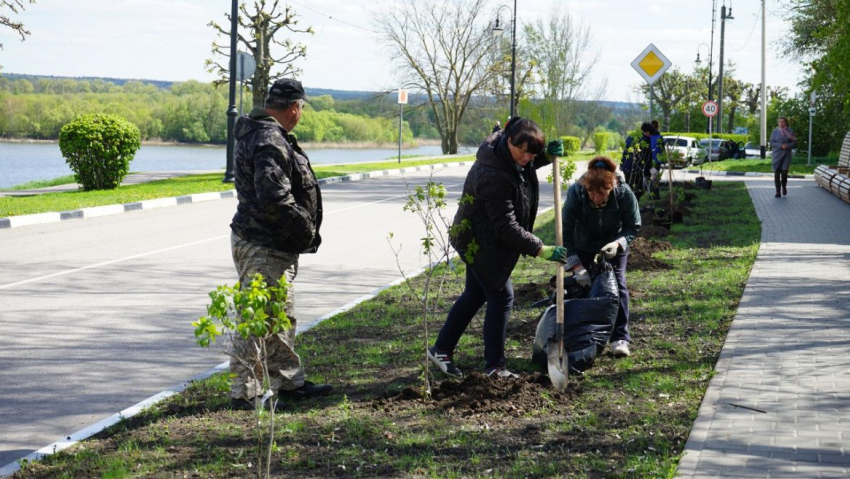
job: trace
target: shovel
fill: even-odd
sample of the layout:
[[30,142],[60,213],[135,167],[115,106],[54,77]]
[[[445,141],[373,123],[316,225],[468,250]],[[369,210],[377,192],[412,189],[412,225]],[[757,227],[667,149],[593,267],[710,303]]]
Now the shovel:
[[[564,392],[568,384],[568,358],[564,354],[564,265],[556,261],[556,333],[557,347],[550,341],[548,348],[548,359],[547,364],[549,376],[554,388],[560,392]],[[561,209],[561,181],[558,157],[553,158],[554,205],[555,223],[555,240],[557,246],[563,246],[563,239]]]

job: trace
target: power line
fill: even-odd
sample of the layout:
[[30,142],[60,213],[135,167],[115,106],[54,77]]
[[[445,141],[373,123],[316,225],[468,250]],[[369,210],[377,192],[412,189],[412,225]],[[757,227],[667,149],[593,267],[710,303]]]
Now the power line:
[[761,10],[759,9],[758,11],[750,33],[743,45],[739,48],[733,50],[737,52],[743,50],[746,46],[751,38],[755,28],[761,15]]
[[302,8],[309,10],[330,20],[336,21],[347,25],[356,28],[375,34],[379,34],[379,32],[374,31],[370,29],[342,20],[333,17],[333,16],[325,14],[314,9],[306,6],[297,2],[291,0],[287,0],[287,2],[297,5]]

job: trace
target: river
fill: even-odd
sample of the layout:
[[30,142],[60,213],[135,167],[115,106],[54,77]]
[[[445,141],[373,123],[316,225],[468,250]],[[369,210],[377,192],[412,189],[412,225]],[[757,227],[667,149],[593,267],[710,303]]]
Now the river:
[[[72,174],[61,154],[57,143],[20,143],[0,142],[0,188],[7,188],[24,183],[37,180],[47,180]],[[130,165],[130,171],[137,172],[221,169],[225,168],[226,156],[225,146],[142,145]],[[356,163],[381,161],[397,157],[398,150],[393,148],[381,149],[320,149],[311,148],[306,151],[313,164]],[[402,149],[402,155],[440,155],[440,145],[432,145]],[[471,149],[461,147],[460,153],[473,153]]]

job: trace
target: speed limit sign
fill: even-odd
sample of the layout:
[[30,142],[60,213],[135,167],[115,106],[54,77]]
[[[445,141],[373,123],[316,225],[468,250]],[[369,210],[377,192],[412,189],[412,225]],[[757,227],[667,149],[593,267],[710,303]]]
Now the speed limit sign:
[[710,118],[716,116],[718,112],[718,106],[716,102],[710,100],[705,102],[702,106],[702,111],[705,116]]

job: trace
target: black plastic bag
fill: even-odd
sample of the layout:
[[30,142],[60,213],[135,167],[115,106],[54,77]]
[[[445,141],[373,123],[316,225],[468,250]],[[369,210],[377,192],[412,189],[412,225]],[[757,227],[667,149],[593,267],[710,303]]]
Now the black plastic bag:
[[[597,273],[594,279],[587,298],[564,300],[564,346],[569,358],[569,366],[571,371],[580,373],[592,366],[594,360],[604,349],[611,337],[619,308],[617,283],[611,266],[606,263],[595,267],[591,274]],[[553,304],[543,312],[538,322],[533,348],[532,361],[545,370],[547,366],[548,347],[557,347],[556,326],[556,308]]]

